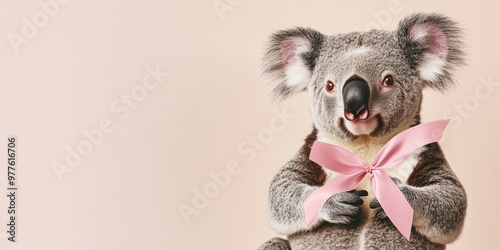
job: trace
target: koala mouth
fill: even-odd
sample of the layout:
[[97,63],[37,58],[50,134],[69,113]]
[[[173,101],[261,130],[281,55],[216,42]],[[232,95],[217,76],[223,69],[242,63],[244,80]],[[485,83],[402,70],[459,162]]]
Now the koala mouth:
[[379,130],[381,125],[382,127],[380,114],[375,114],[366,119],[359,119],[351,120],[342,118],[340,125],[342,126],[345,131],[355,136],[366,135],[370,135],[375,132]]

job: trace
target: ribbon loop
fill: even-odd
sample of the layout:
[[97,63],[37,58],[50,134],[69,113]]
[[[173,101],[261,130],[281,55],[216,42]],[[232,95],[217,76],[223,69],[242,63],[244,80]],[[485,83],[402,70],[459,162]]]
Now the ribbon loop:
[[305,214],[307,225],[310,227],[318,216],[327,199],[336,193],[347,191],[355,189],[366,174],[370,174],[370,181],[374,193],[389,218],[402,235],[408,240],[410,239],[411,230],[413,218],[413,209],[397,186],[387,174],[384,170],[396,167],[400,165],[417,149],[430,143],[439,141],[444,130],[450,120],[439,120],[418,125],[404,131],[392,138],[377,154],[371,164],[367,164],[347,150],[337,146],[318,141],[314,143],[311,149],[310,159],[323,167],[339,173],[334,179],[316,190],[307,198],[304,204]]

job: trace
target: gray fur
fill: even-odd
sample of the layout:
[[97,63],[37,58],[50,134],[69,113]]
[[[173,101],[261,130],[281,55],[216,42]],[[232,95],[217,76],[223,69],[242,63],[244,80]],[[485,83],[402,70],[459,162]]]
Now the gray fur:
[[259,250],[286,250],[291,249],[291,247],[288,241],[284,239],[276,237],[275,237],[265,243],[259,247]]
[[[397,178],[393,179],[414,209],[414,217],[411,240],[406,241],[387,218],[376,199],[369,201],[368,211],[361,208],[366,191],[360,190],[333,195],[327,202],[312,229],[306,227],[303,206],[305,199],[316,189],[327,181],[328,176],[322,167],[309,160],[310,147],[317,138],[328,138],[353,147],[361,146],[371,150],[386,142],[399,132],[420,123],[420,112],[423,88],[427,86],[442,91],[453,85],[453,72],[462,65],[464,54],[461,46],[460,31],[455,22],[439,14],[415,14],[403,20],[395,31],[385,31],[375,30],[327,36],[311,29],[298,28],[278,32],[272,36],[264,61],[264,71],[279,81],[274,91],[279,99],[307,89],[314,129],[294,158],[281,168],[271,182],[269,198],[270,218],[272,227],[279,233],[287,236],[289,245],[283,243],[283,239],[272,239],[259,249],[444,249],[445,245],[457,239],[463,227],[467,202],[465,191],[445,159],[439,145],[435,143],[425,146],[417,157],[417,161],[409,177],[404,183]],[[368,82],[371,90],[369,106],[377,125],[369,134],[357,134],[350,130],[345,123],[341,90],[345,82],[352,77],[361,78]],[[393,88],[385,89],[379,85],[386,73],[392,75],[396,82]],[[429,64],[423,67],[425,57],[437,52],[443,64]],[[333,81],[336,91],[330,93],[324,90],[326,81]],[[422,67],[430,70],[432,78],[422,73]],[[291,65],[301,70],[287,73]],[[289,79],[298,74],[302,80]],[[301,48],[298,54],[294,54],[294,48]],[[441,65],[439,70],[428,65]],[[430,32],[414,32],[423,29]],[[446,39],[442,40],[443,33]]]

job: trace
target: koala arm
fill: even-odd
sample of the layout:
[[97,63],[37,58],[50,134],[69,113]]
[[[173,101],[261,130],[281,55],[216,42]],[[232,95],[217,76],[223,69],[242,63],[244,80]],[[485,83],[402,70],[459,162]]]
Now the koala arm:
[[420,160],[408,180],[406,185],[400,187],[411,205],[414,209],[414,216],[413,225],[417,231],[435,243],[446,244],[450,243],[457,239],[463,228],[467,204],[467,200],[465,190],[452,170],[447,163],[441,150],[437,142],[427,146],[427,149],[420,154]]
[[323,184],[326,179],[326,175],[322,168],[308,159],[310,148],[315,139],[315,131],[306,140],[305,144],[296,155],[295,157],[283,166],[275,176],[271,182],[269,192],[269,204],[270,220],[272,228],[277,232],[285,235],[289,235],[300,231],[307,230],[303,205],[308,196],[319,186]]

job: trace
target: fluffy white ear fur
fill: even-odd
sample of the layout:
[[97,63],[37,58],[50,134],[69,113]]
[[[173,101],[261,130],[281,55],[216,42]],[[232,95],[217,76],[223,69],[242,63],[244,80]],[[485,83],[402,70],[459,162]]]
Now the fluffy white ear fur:
[[421,79],[432,82],[438,80],[438,77],[443,74],[443,70],[445,66],[446,62],[446,61],[433,54],[429,53],[426,53],[421,63],[418,68]]
[[438,80],[439,76],[443,74],[446,66],[448,53],[448,43],[447,38],[442,29],[432,24],[423,24],[411,28],[409,33],[412,40],[414,40],[428,47],[428,52],[425,53],[418,67],[419,72],[421,79],[431,82]]
[[282,42],[281,47],[282,48],[281,55],[282,63],[285,68],[286,85],[290,90],[292,92],[299,92],[306,88],[311,78],[311,72],[304,63],[303,59],[301,58],[303,54],[311,50],[311,44],[307,39],[298,37],[290,38]]

